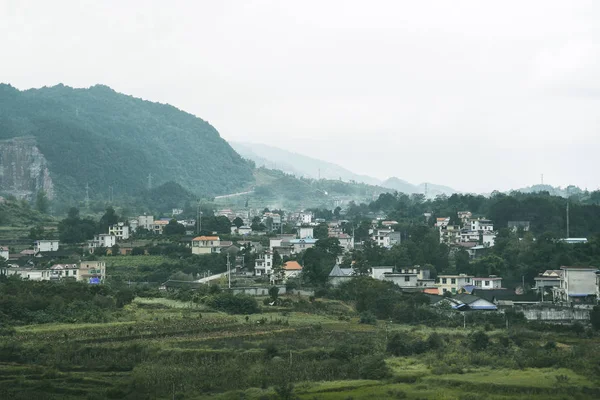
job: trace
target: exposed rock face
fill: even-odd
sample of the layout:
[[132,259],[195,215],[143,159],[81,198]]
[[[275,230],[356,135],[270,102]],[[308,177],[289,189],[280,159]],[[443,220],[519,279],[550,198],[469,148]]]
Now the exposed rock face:
[[22,137],[3,141],[0,141],[0,191],[13,195],[19,198],[33,198],[39,190],[44,190],[50,199],[54,196],[54,189],[53,184],[45,157],[39,150],[33,137]]

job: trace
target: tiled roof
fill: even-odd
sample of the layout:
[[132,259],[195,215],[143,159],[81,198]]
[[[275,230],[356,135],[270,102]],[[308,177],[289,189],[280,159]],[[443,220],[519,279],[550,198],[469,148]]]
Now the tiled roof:
[[289,261],[285,263],[284,262],[283,269],[286,270],[302,270],[302,266],[297,262],[295,261]]
[[221,239],[217,236],[200,236],[195,238],[191,240],[193,241],[218,241]]

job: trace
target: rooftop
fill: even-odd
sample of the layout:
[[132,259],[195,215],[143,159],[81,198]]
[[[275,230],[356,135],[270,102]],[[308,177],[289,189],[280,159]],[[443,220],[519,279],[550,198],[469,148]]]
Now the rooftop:
[[220,240],[218,236],[200,236],[193,238],[192,241],[218,241]]
[[298,262],[294,261],[289,261],[285,263],[284,262],[283,269],[286,270],[290,271],[295,270],[302,270],[302,267]]

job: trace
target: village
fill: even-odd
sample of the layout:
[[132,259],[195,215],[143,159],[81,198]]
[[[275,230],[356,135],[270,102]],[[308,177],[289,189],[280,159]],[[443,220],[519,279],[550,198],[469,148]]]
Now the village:
[[[16,276],[33,281],[73,280],[94,285],[109,283],[113,275],[110,265],[111,256],[142,257],[149,254],[156,243],[172,243],[194,256],[226,255],[223,264],[190,279],[180,280],[176,276],[161,282],[154,282],[162,290],[193,290],[203,285],[219,285],[235,294],[266,296],[271,287],[277,287],[280,294],[313,296],[318,286],[336,287],[360,276],[393,283],[399,291],[426,294],[432,307],[444,305],[460,311],[500,311],[511,309],[523,312],[527,319],[555,322],[589,321],[589,312],[600,297],[600,272],[593,266],[562,266],[558,269],[548,269],[534,278],[533,286],[523,281],[506,286],[501,275],[475,275],[459,270],[451,274],[436,271],[432,265],[363,265],[354,256],[366,248],[374,247],[384,252],[399,246],[407,234],[399,229],[399,223],[381,215],[373,217],[368,226],[368,235],[357,241],[355,231],[357,227],[344,217],[344,211],[339,207],[324,218],[316,216],[314,210],[286,211],[217,209],[213,217],[230,223],[230,232],[206,232],[201,225],[201,219],[176,219],[183,210],[173,209],[171,217],[155,218],[151,215],[143,215],[110,225],[108,230],[77,246],[66,246],[66,252],[58,239],[35,240],[32,247],[12,254],[7,247],[0,247],[0,255],[5,261],[0,270],[0,275]],[[460,211],[453,217],[432,217],[431,213],[424,213],[423,222],[432,224],[441,244],[448,246],[450,254],[464,250],[471,261],[483,258],[494,246],[497,233],[492,220],[474,216],[468,211]],[[334,246],[333,261],[326,269],[326,279],[318,284],[303,279],[305,268],[303,257],[305,251],[320,246]],[[528,232],[528,221],[510,221],[505,228],[512,232]],[[586,239],[569,238],[565,243],[586,243]],[[168,235],[175,225],[178,235]],[[80,262],[71,262],[78,257]]]

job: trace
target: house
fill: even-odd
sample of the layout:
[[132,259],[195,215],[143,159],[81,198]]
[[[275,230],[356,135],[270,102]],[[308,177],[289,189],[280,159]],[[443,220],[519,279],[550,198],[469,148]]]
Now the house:
[[252,233],[252,228],[249,226],[244,225],[237,228],[237,234],[243,236],[248,235]]
[[282,268],[284,277],[284,279],[286,279],[299,276],[302,271],[302,267],[298,262],[294,261],[289,261],[285,263],[284,263]]
[[507,226],[511,231],[516,232],[520,229],[521,229],[525,232],[529,231],[530,229],[530,221],[508,221]]
[[13,275],[17,275],[21,277],[21,279],[25,279],[33,281],[37,281],[50,280],[51,270],[47,269],[26,268],[20,267],[4,267],[0,269],[0,275],[9,276]]
[[371,238],[378,246],[388,248],[388,249],[401,242],[401,232],[396,232],[391,228],[384,228],[382,229],[374,229]]
[[538,276],[534,278],[535,284],[534,289],[540,292],[543,291],[551,290],[556,287],[560,287],[562,278],[563,272],[562,270],[547,270]]
[[199,236],[192,239],[192,254],[203,254],[220,253],[220,238],[217,236]]
[[9,249],[8,247],[0,247],[0,257],[6,260],[7,260],[10,258]]
[[298,230],[298,239],[314,238],[314,228],[311,226],[301,226]]
[[467,309],[474,310],[497,310],[497,306],[491,302],[476,296],[468,294],[457,294],[452,297],[451,300],[457,303],[453,308],[463,310]]
[[390,274],[394,271],[394,267],[390,266],[374,266],[370,268],[370,275],[373,279],[377,279],[382,280],[385,273]]
[[485,278],[475,277],[472,279],[474,287],[478,289],[490,290],[491,289],[498,289],[502,287],[502,278],[494,275],[490,275],[489,277]]
[[453,294],[457,294],[464,286],[471,285],[472,283],[473,276],[469,276],[465,274],[461,274],[457,275],[438,275],[436,285],[438,287],[438,291],[440,295],[442,295],[447,292],[451,292]]
[[569,303],[582,303],[594,301],[596,296],[596,272],[599,270],[595,267],[584,267],[562,266],[561,269],[563,272],[560,282],[560,286],[553,288],[554,301]]
[[410,274],[411,276],[416,273],[417,278],[416,287],[421,288],[435,288],[437,295],[437,288],[435,284],[435,279],[430,278],[431,271],[427,268],[423,268],[417,265],[417,266],[400,268],[398,271],[401,274]]
[[78,276],[79,266],[76,264],[54,264],[50,269],[50,280],[59,280],[65,278],[71,278],[77,280]]
[[483,245],[477,245],[467,249],[467,253],[468,252],[471,259],[476,259],[481,257],[486,253],[487,253],[489,249],[490,248]]
[[290,243],[293,247],[295,253],[299,253],[302,251],[306,250],[306,249],[314,247],[317,241],[317,239],[310,238],[307,238],[303,239],[294,239],[290,241]]
[[353,268],[341,268],[337,263],[331,271],[328,278],[328,282],[334,287],[348,281],[353,278]]
[[312,222],[313,216],[312,212],[306,212],[302,211],[304,212],[300,212],[298,216],[298,223],[302,225],[303,224],[311,224]]
[[495,239],[496,233],[493,231],[483,231],[482,234],[482,245],[486,247],[493,247],[495,243]]
[[265,213],[264,213],[262,218],[261,221],[267,228],[267,230],[272,231],[279,231],[281,228],[282,219],[280,214],[277,213],[267,212]]
[[587,238],[563,238],[561,239],[557,239],[560,241],[569,244],[584,244],[588,242]]
[[468,225],[472,217],[472,213],[469,211],[461,211],[457,212],[457,214],[458,217],[461,222],[462,225]]
[[269,250],[257,256],[259,257],[255,260],[255,275],[258,276],[271,275],[273,268],[273,253]]
[[34,249],[35,253],[42,252],[53,252],[58,250],[59,248],[59,241],[57,240],[36,240],[34,243]]
[[152,226],[152,227],[151,231],[155,234],[163,234],[164,227],[168,225],[171,219],[165,218],[164,219],[156,220]]
[[472,231],[493,231],[493,223],[491,220],[485,219],[475,219],[470,221],[470,227]]
[[329,237],[334,237],[338,239],[339,242],[341,247],[343,248],[344,252],[348,252],[352,250],[354,247],[354,237],[350,235],[343,233],[339,233],[339,234]]
[[86,282],[90,284],[99,284],[104,282],[106,277],[106,265],[104,261],[82,261],[80,264],[78,273],[77,280]]
[[[137,226],[134,230],[134,231],[138,228],[142,228],[151,231],[153,230],[154,222],[154,217],[152,216],[148,216],[144,215],[142,216],[138,216],[136,223],[133,223]],[[130,221],[130,225],[133,229],[132,221]]]
[[101,247],[105,248],[109,248],[113,247],[116,243],[116,237],[112,235],[108,234],[100,234],[94,236],[94,239],[87,242],[90,253],[93,253],[95,248],[99,248]]
[[384,273],[380,279],[393,282],[393,283],[402,288],[416,288],[418,285],[418,275],[415,270],[415,272],[409,272],[391,273],[393,272]]
[[398,223],[398,222],[393,220],[386,220],[381,222],[381,225],[385,227],[393,227],[399,224]]
[[108,234],[111,235],[115,236],[117,240],[128,240],[130,235],[129,230],[129,226],[128,226],[121,222],[117,223],[119,224],[116,224],[109,226]]
[[452,244],[456,244],[462,240],[461,235],[462,232],[459,225],[443,225],[438,227],[440,240],[440,243]]

